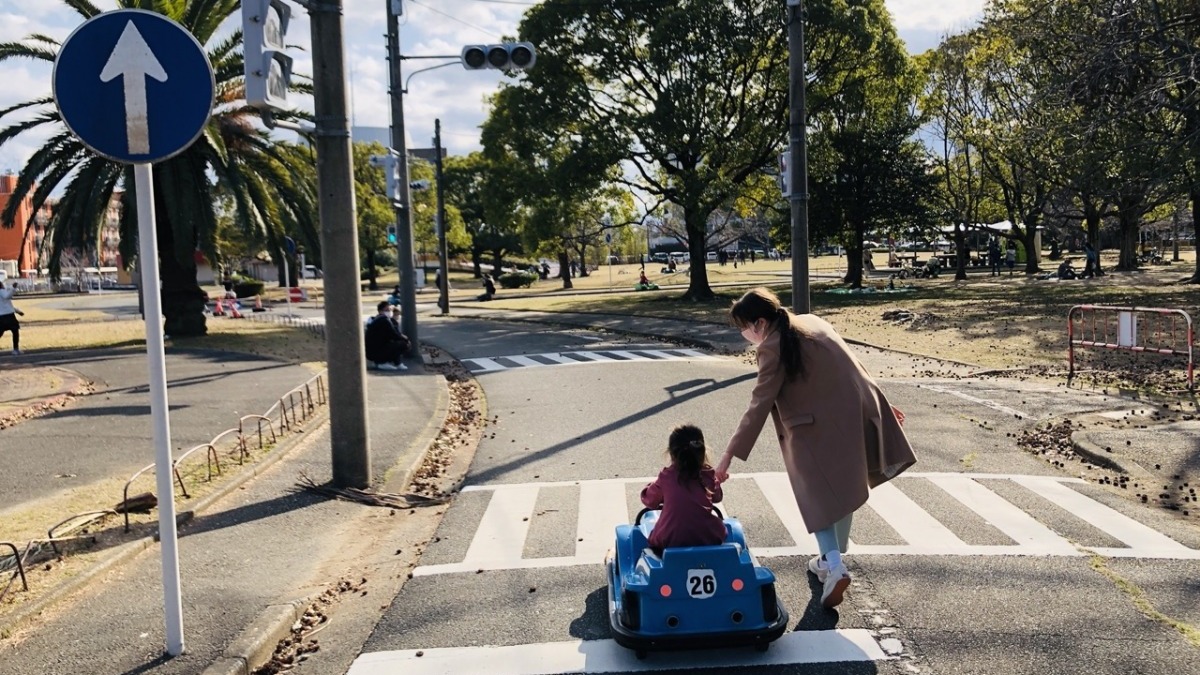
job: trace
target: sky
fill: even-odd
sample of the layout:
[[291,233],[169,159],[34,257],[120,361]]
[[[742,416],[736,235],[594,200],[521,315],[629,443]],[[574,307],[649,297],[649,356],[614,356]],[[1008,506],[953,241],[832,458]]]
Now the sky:
[[[464,154],[479,149],[479,128],[487,113],[485,101],[504,77],[496,71],[467,71],[456,65],[413,75],[404,101],[405,123],[411,147],[431,147],[435,119],[441,118],[443,143],[451,154]],[[534,0],[404,0],[405,13],[401,28],[401,51],[405,56],[434,55],[458,55],[463,45],[500,42],[504,36],[515,36],[522,15]],[[343,0],[348,70],[351,82],[351,122],[358,126],[387,126],[390,120],[385,42],[387,0]],[[913,54],[936,46],[942,35],[967,28],[980,17],[986,0],[885,0],[899,34]],[[31,34],[45,34],[62,42],[82,19],[59,0],[0,0],[0,42],[18,41]],[[41,62],[8,60],[0,64],[0,109],[50,93],[51,66]],[[28,132],[0,146],[0,171],[17,171],[51,133]],[[306,50],[294,54],[296,72],[311,73],[308,17],[304,10],[293,3],[293,19],[287,41]],[[435,60],[409,60],[403,65],[406,78],[417,69],[441,63]],[[115,0],[93,0],[102,9],[117,8]],[[3,127],[25,118],[15,115],[0,119]]]

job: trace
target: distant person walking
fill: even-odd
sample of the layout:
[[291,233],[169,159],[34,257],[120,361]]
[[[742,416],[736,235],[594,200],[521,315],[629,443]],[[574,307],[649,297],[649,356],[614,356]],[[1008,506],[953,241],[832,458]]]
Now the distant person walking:
[[12,331],[13,350],[12,355],[20,355],[20,326],[17,315],[24,316],[23,312],[15,308],[12,302],[14,293],[13,289],[7,288],[4,281],[0,281],[0,339],[7,332]]
[[1017,251],[1015,242],[1009,241],[1005,254],[1005,263],[1011,277],[1015,268]]
[[1000,276],[1001,251],[999,241],[997,237],[993,237],[989,240],[988,249],[988,261],[990,268],[991,276]]
[[1083,248],[1085,255],[1085,267],[1083,273],[1079,276],[1082,278],[1094,278],[1099,272],[1098,254],[1095,248],[1090,241],[1084,241]]

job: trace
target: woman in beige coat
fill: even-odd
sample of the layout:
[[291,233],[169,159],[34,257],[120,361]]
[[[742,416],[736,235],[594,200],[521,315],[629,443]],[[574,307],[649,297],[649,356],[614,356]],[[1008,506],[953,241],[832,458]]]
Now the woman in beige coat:
[[840,555],[846,552],[852,513],[867,501],[869,489],[890,480],[917,461],[902,428],[903,416],[888,400],[830,324],[811,314],[793,315],[769,289],[759,288],[747,292],[730,310],[731,320],[757,349],[758,375],[748,407],[715,469],[719,480],[725,480],[733,457],[746,460],[768,417],[772,416],[788,477],[807,530],[815,534],[821,554],[809,561],[809,569],[823,584],[822,603],[827,609],[839,605],[851,580]]

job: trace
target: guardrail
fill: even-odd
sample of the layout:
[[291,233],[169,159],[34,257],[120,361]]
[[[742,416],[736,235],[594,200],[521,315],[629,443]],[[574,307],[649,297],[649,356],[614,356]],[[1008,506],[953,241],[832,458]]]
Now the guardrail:
[[1188,313],[1178,309],[1089,305],[1076,305],[1069,310],[1067,319],[1069,368],[1068,384],[1075,375],[1075,347],[1088,347],[1172,356],[1185,356],[1188,391],[1194,391],[1194,372],[1193,347],[1195,338],[1192,321]]
[[[318,406],[327,403],[324,374],[317,374],[302,384],[287,392],[263,414],[240,416],[237,427],[225,430],[213,437],[209,442],[194,446],[172,460],[172,471],[183,498],[191,498],[180,471],[180,465],[188,458],[203,449],[207,468],[206,482],[211,482],[214,476],[222,473],[218,448],[228,437],[234,437],[232,444],[241,465],[249,456],[246,422],[252,420],[258,424],[251,431],[257,435],[259,451],[266,447],[264,424],[269,432],[271,445],[277,443],[280,435],[294,428],[311,417]],[[150,464],[133,474],[124,485],[121,510],[124,514],[124,528],[127,533],[130,529],[129,489],[136,479],[156,468],[155,464]],[[279,430],[278,435],[275,428],[276,419],[277,415]]]
[[[257,435],[259,451],[267,448],[269,431],[269,445],[275,445],[284,433],[312,417],[317,407],[328,403],[323,373],[319,373],[286,393],[263,415],[252,414],[241,416],[236,427],[224,430],[205,443],[192,447],[172,460],[171,470],[184,498],[191,498],[179,468],[183,462],[202,449],[206,458],[207,474],[206,481],[212,481],[215,466],[217,476],[221,474],[219,446],[234,436],[232,451],[237,453],[240,465],[250,456],[249,447],[250,434]],[[115,508],[72,515],[49,528],[47,538],[30,540],[22,553],[14,543],[0,541],[0,548],[10,548],[12,553],[0,555],[0,574],[14,570],[7,583],[0,587],[0,600],[5,596],[17,578],[21,579],[23,591],[29,591],[24,567],[31,558],[39,558],[48,543],[56,555],[63,555],[57,544],[78,539],[66,534],[118,513]],[[156,464],[150,464],[136,471],[124,485],[120,510],[124,512],[124,532],[130,532],[129,509],[129,489],[136,479],[156,469]],[[276,431],[273,413],[277,414],[279,427]],[[256,426],[247,428],[247,421],[254,421]]]

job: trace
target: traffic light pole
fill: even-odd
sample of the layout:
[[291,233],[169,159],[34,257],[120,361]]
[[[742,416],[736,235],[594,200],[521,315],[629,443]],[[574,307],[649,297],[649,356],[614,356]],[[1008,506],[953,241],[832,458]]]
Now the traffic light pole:
[[309,6],[313,55],[313,84],[316,122],[315,141],[317,159],[319,212],[326,293],[325,318],[331,426],[332,481],[339,487],[367,488],[371,481],[365,378],[365,352],[361,303],[359,257],[351,143],[348,122],[342,0],[326,0]]
[[810,313],[808,217],[806,107],[805,41],[804,28],[805,12],[802,0],[787,0],[788,8],[789,80],[789,124],[791,180],[790,189],[792,252],[792,310],[797,313]]
[[440,296],[439,303],[443,315],[449,315],[448,274],[448,254],[444,203],[443,168],[440,119],[435,119],[435,176],[437,212],[437,229],[439,253],[439,286]]
[[385,0],[387,15],[387,45],[389,68],[389,86],[391,101],[391,145],[397,155],[398,167],[397,175],[399,197],[395,206],[397,242],[397,263],[399,274],[402,330],[411,342],[410,353],[420,354],[416,304],[416,270],[411,223],[411,204],[409,171],[404,124],[402,77],[398,19],[391,0]]

